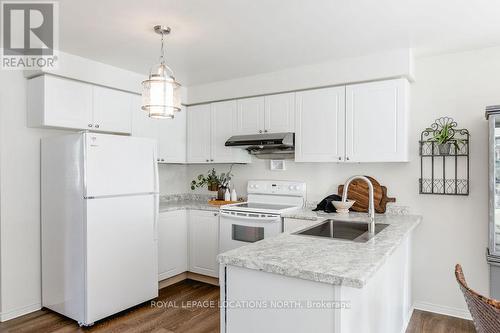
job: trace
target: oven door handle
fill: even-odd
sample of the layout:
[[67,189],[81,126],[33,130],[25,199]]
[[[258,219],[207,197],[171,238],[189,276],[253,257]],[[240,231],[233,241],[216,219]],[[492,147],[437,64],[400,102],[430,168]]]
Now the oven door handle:
[[221,216],[231,218],[246,220],[250,220],[267,221],[274,221],[279,219],[280,217],[279,215],[260,217],[244,215],[238,215],[229,213],[222,211],[220,213]]

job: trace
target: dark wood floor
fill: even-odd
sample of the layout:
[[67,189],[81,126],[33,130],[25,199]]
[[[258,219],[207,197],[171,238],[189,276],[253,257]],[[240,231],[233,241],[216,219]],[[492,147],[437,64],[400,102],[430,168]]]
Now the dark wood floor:
[[[0,333],[22,333],[35,332],[39,333],[96,332],[112,333],[117,332],[137,333],[142,332],[169,333],[187,332],[191,333],[204,332],[219,332],[219,311],[218,307],[219,293],[218,287],[190,280],[186,280],[161,290],[155,306],[148,302],[99,322],[89,328],[80,328],[75,322],[48,310],[41,310],[0,324]],[[462,333],[475,332],[473,324],[469,321],[416,310],[413,315],[406,333],[438,333],[445,332]]]

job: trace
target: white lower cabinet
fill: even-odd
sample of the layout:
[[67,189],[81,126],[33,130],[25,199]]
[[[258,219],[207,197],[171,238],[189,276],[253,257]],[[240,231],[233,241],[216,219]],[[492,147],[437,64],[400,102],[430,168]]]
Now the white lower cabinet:
[[158,225],[158,280],[160,281],[188,271],[191,272],[213,277],[218,277],[218,272],[219,266],[217,261],[219,238],[219,215],[217,211],[190,210],[174,210],[176,211],[163,212],[159,214]]
[[158,277],[159,281],[187,271],[188,269],[188,216],[186,210],[175,210],[177,211],[164,212],[159,214],[158,227]]
[[191,210],[189,213],[189,271],[192,272],[214,277],[218,277],[219,267],[217,260],[219,237],[219,213],[214,211]]

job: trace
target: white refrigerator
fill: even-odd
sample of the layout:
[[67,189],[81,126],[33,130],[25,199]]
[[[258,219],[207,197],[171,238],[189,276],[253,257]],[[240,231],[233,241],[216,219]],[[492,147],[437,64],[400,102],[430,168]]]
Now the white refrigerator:
[[42,305],[50,309],[75,320],[81,325],[90,326],[96,321],[158,296],[157,253],[158,181],[155,142],[151,139],[84,132],[45,138],[41,142],[41,223],[42,247]]

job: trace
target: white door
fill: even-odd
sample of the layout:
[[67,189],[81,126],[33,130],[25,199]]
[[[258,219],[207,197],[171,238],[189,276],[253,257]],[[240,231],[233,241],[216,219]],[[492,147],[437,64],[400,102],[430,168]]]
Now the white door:
[[342,161],[344,157],[345,144],[344,138],[345,116],[345,87],[333,87],[327,88],[304,91],[296,93],[296,102],[295,119],[296,135],[295,139],[296,145],[295,162],[329,162]]
[[155,200],[153,195],[123,197],[87,199],[86,246],[86,293],[87,323],[95,321],[151,299],[158,295],[157,257],[157,243],[155,237]]
[[160,213],[158,221],[158,280],[160,281],[184,272],[188,271],[188,229],[187,212],[183,210]]
[[408,161],[407,135],[408,137],[407,114],[408,109],[407,102],[407,92],[408,82],[404,79],[391,80],[351,85],[346,86],[346,160],[354,162],[377,162]]
[[55,77],[48,75],[43,75],[45,95],[44,116],[44,120],[43,125],[48,126],[61,127],[79,129],[92,129],[93,125],[92,118],[92,86],[88,84],[72,80]]
[[275,133],[288,132],[295,132],[295,93],[286,93],[284,94],[279,94],[267,96],[265,98],[265,126],[264,128],[265,132]]
[[141,96],[135,95],[132,98],[132,136],[139,137],[143,137],[158,140],[158,126],[159,122],[158,119],[150,118],[146,111],[141,110]]
[[182,107],[181,111],[175,113],[174,119],[154,119],[158,124],[158,157],[162,163],[186,163],[186,157],[187,123],[186,108]]
[[191,106],[187,108],[187,163],[206,163],[210,162],[210,146],[211,148],[210,139],[211,117],[211,108],[209,104],[202,104],[204,105]]
[[217,261],[218,247],[219,221],[218,212],[190,210],[189,215],[189,271],[213,277],[218,277],[218,273],[219,269]]
[[93,197],[157,192],[156,187],[156,178],[155,145],[154,141],[150,139],[94,133],[85,133],[85,153],[86,163],[85,167],[86,193],[87,197]]
[[131,133],[131,124],[132,98],[132,94],[116,90],[98,86],[93,86],[93,117],[94,129],[107,132],[126,133]]
[[238,117],[237,124],[237,129],[235,134],[239,135],[243,135],[260,133],[264,133],[264,97],[255,97],[242,99],[237,100],[237,107],[238,111],[237,116]]
[[225,142],[234,134],[237,122],[236,101],[227,101],[223,102],[211,103],[211,157],[210,162],[219,163],[228,163],[235,162],[235,156],[237,153],[236,148],[225,147]]

